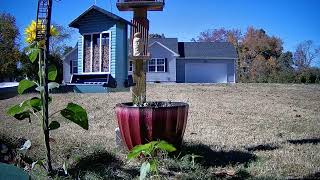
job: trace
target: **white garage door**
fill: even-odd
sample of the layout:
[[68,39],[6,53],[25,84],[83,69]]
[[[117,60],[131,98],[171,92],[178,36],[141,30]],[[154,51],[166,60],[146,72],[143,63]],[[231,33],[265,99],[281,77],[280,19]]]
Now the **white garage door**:
[[186,63],[185,66],[185,79],[186,83],[227,83],[227,64],[223,63]]

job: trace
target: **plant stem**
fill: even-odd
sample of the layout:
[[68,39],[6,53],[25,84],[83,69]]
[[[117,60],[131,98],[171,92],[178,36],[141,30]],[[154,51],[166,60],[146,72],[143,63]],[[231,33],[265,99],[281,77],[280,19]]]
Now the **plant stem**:
[[49,118],[50,118],[54,115],[62,111],[62,110],[62,109],[55,112],[50,115],[49,114]]
[[[44,90],[39,93],[41,93],[42,105],[42,115],[43,119],[42,124],[44,134],[44,138],[47,152],[47,158],[48,168],[48,172],[51,173],[52,171],[51,155],[50,150],[49,134],[49,130],[48,125],[49,127],[48,106],[48,80],[47,76],[48,72],[47,63],[47,51],[43,52],[43,49],[41,49],[40,52],[39,61],[40,65],[39,69],[40,75],[40,85],[44,87]],[[43,56],[43,60],[42,58]]]

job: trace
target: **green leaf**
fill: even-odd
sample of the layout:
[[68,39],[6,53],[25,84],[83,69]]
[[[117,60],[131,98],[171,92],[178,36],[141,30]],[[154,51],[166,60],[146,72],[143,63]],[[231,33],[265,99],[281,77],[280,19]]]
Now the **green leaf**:
[[151,160],[150,163],[150,168],[151,172],[157,172],[158,168],[158,164],[157,160]]
[[34,97],[29,100],[26,100],[21,103],[22,104],[15,105],[8,109],[7,112],[8,115],[13,117],[19,120],[24,120],[22,119],[30,118],[31,111],[30,111],[31,109],[35,112],[41,111],[42,107],[42,103],[41,99],[37,97]]
[[162,150],[167,152],[171,152],[176,151],[176,148],[172,145],[168,143],[165,141],[161,141],[157,144],[157,148],[161,149]]
[[52,121],[49,125],[49,130],[55,130],[59,128],[60,127],[60,123],[56,121]]
[[13,117],[17,114],[19,114],[25,111],[24,110],[23,107],[22,109],[20,105],[15,105],[11,107],[7,110],[7,113],[8,115]]
[[7,112],[8,115],[13,117],[17,119],[18,120],[23,120],[27,118],[30,118],[30,113],[31,113],[29,109],[30,109],[29,106],[29,100],[27,100],[21,103],[22,104],[15,105],[8,109]]
[[77,124],[84,129],[88,130],[89,127],[87,113],[85,109],[84,109],[79,105],[73,103],[69,103],[65,109],[64,109],[60,112],[62,116],[68,119]]
[[130,160],[134,158],[136,158],[142,154],[143,153],[147,151],[151,148],[151,144],[149,142],[148,144],[140,145],[135,146],[129,153],[127,156],[128,160]]
[[36,97],[33,98],[29,101],[30,105],[34,111],[35,112],[41,111],[42,107],[42,102],[40,98]]
[[141,165],[140,172],[140,178],[138,179],[143,180],[144,180],[149,172],[150,172],[150,163],[149,162],[145,162]]
[[21,94],[26,90],[36,85],[34,82],[26,79],[22,80],[19,82],[18,90],[18,93]]
[[33,63],[37,58],[40,52],[40,49],[38,48],[30,48],[29,51],[30,49],[29,55],[28,55],[31,62]]
[[54,81],[56,79],[57,75],[57,70],[56,66],[52,65],[50,67],[49,65],[48,72],[48,80],[50,81]]

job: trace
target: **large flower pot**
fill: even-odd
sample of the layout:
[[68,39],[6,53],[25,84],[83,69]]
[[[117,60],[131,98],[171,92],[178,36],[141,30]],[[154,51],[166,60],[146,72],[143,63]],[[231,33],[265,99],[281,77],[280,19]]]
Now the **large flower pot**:
[[143,107],[139,107],[135,106],[131,103],[124,103],[116,105],[116,114],[122,138],[123,141],[130,151],[134,146],[147,143],[151,141],[158,140],[164,140],[172,144],[177,147],[181,145],[187,122],[188,111],[189,105],[185,103],[179,102],[152,102],[147,105]]

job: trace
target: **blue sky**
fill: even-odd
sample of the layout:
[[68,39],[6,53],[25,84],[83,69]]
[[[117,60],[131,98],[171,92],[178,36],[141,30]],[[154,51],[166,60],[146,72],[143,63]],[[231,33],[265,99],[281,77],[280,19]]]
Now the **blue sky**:
[[[153,12],[149,13],[150,26],[150,31],[156,33],[163,33],[168,37],[178,37],[180,41],[190,41],[191,38],[197,37],[200,32],[208,29],[224,27],[227,28],[237,28],[245,31],[248,26],[252,26],[256,28],[263,28],[268,34],[280,37],[284,42],[284,49],[293,51],[299,42],[306,40],[312,40],[318,45],[320,45],[320,0],[270,0],[266,1],[258,0],[194,0],[167,0],[164,12]],[[36,10],[37,0],[0,0],[0,11],[13,14],[17,20],[17,24],[20,29],[20,33],[23,34],[23,29],[36,17]],[[54,0],[53,13],[53,22],[66,26],[75,18],[92,5],[95,4],[95,0]],[[119,12],[115,4],[116,0],[97,0],[97,5],[126,19],[130,20],[132,16],[132,12]],[[70,45],[75,45],[75,40],[71,40]],[[78,35],[74,34],[75,38]]]

